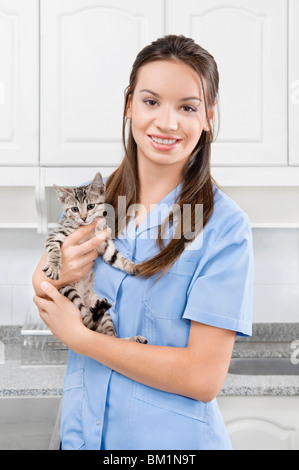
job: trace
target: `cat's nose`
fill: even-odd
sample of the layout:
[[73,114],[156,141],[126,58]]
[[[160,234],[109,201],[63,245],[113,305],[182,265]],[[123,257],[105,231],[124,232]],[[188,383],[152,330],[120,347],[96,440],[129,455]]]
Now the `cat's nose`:
[[80,218],[84,221],[86,221],[87,217],[82,217]]

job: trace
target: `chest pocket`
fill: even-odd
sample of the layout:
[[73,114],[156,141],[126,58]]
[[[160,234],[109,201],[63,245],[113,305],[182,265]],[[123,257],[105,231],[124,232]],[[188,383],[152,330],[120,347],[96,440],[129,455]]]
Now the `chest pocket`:
[[143,301],[149,313],[157,318],[168,319],[180,318],[183,314],[186,305],[188,288],[193,276],[196,267],[195,263],[191,261],[179,260],[159,281],[156,277],[148,279],[145,289]]

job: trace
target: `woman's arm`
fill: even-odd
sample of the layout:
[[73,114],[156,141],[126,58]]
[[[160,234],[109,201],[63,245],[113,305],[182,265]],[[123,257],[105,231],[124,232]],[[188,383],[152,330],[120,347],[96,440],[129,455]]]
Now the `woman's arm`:
[[169,347],[150,345],[145,345],[97,334],[89,330],[85,331],[85,338],[78,347],[78,352],[91,357],[118,372],[136,381],[155,388],[182,395],[205,402],[211,401],[219,392],[227,374],[235,338],[234,332],[205,325],[195,322],[191,322],[189,342],[186,348]]
[[44,253],[35,270],[32,279],[35,294],[41,297],[45,297],[45,293],[40,287],[41,283],[45,281],[49,282],[58,289],[75,282],[79,280],[92,269],[95,259],[98,257],[97,248],[109,235],[106,230],[105,230],[98,235],[85,242],[81,243],[84,238],[94,231],[97,223],[96,219],[91,225],[82,226],[79,228],[65,239],[61,246],[62,260],[62,267],[59,280],[57,281],[52,280],[47,277],[42,270],[46,263],[47,256],[47,252]]
[[72,303],[64,297],[52,286],[49,284],[44,287],[52,301],[35,297],[34,301],[39,308],[41,317],[56,337],[69,347],[75,352],[88,356],[124,375],[136,381],[155,388],[182,395],[205,402],[211,401],[218,394],[226,377],[235,340],[235,332],[214,327],[191,321],[189,341],[187,347],[183,348],[146,345],[108,336],[89,330],[83,325],[80,313]]

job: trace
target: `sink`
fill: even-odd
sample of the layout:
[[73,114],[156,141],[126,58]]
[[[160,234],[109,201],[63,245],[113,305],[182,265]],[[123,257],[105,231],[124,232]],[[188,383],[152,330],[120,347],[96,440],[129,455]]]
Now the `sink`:
[[231,374],[248,375],[299,375],[299,365],[292,364],[291,360],[288,358],[232,358],[228,372]]
[[0,450],[54,450],[59,448],[60,441],[59,437],[61,397],[46,397],[38,396],[36,397],[0,397]]

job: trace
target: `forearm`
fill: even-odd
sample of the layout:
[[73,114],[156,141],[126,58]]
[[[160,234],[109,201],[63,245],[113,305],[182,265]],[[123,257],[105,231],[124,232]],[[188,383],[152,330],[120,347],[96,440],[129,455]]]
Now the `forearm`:
[[[209,401],[209,382],[204,360],[196,359],[196,367],[192,351],[188,347],[183,348],[159,346],[147,344],[146,345],[108,336],[98,333],[86,329],[83,340],[77,348],[77,352],[88,356],[131,379],[157,389],[186,396],[203,401]],[[201,367],[201,374],[197,373]]]
[[235,332],[191,321],[188,344],[186,347],[172,347],[143,344],[98,333],[88,329],[83,324],[80,312],[71,301],[58,292],[51,284],[46,283],[42,286],[51,300],[35,297],[34,301],[39,309],[41,317],[55,336],[76,353],[90,357],[108,367],[131,379],[154,388],[185,396],[206,402],[211,400],[217,395],[225,380],[233,348],[235,337]]

